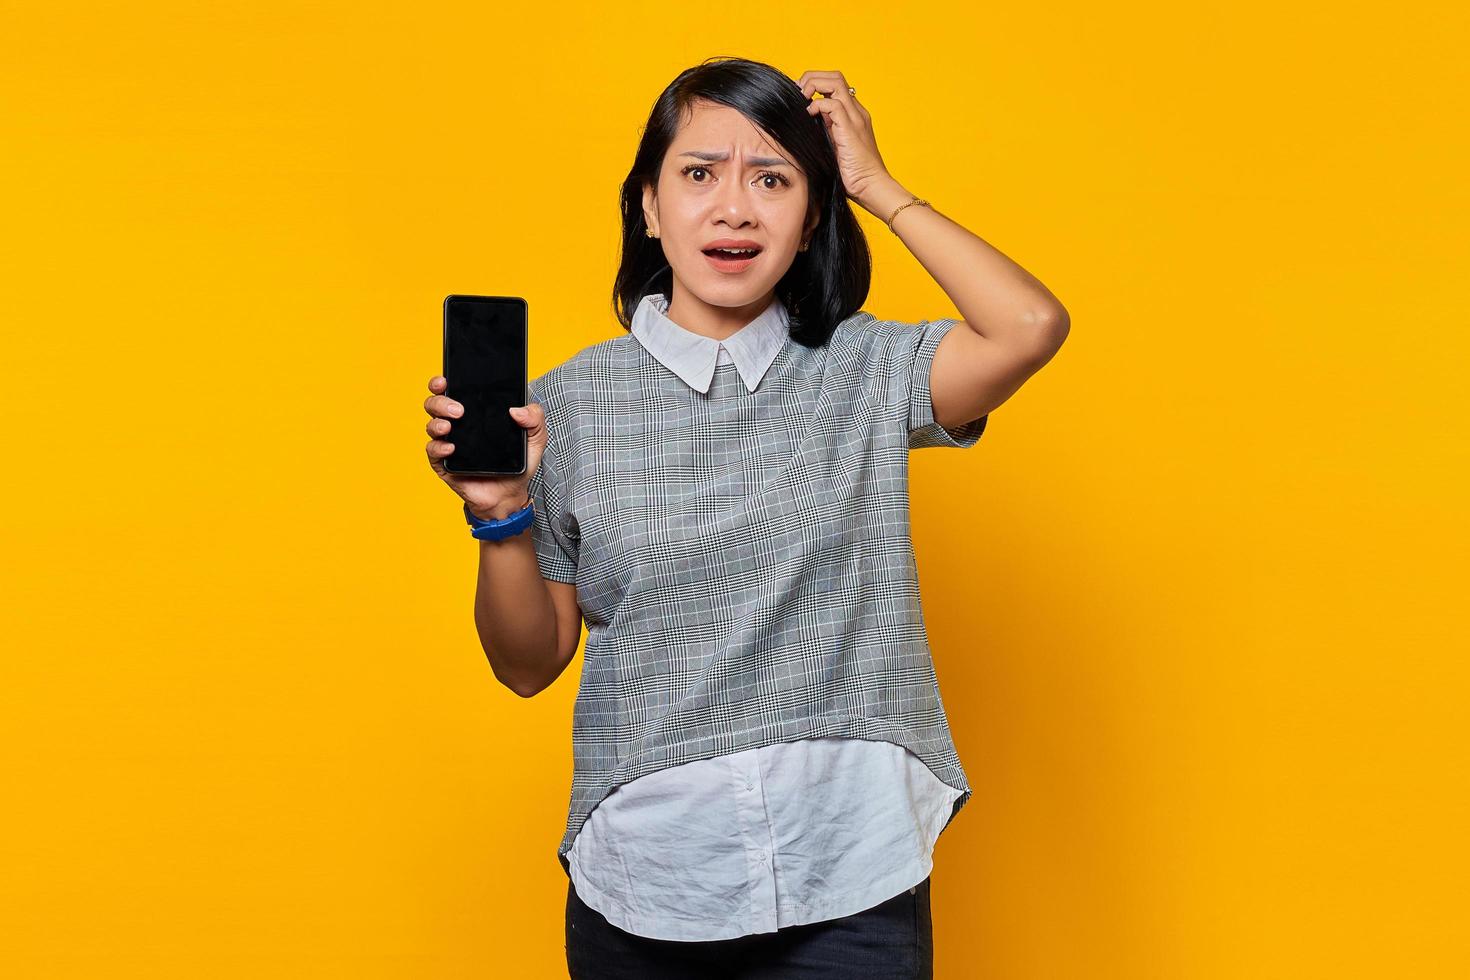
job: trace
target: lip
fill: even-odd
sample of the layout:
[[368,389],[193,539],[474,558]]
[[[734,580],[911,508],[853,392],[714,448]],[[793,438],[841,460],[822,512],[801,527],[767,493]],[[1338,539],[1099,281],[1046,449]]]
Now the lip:
[[707,261],[718,271],[726,273],[738,273],[743,271],[755,262],[764,253],[758,253],[754,255],[740,259],[731,259],[704,254]]
[[750,240],[727,238],[721,238],[706,243],[701,250],[706,250],[714,248],[747,248],[764,249],[759,243]]
[[[758,243],[745,239],[721,238],[706,243],[701,250],[708,262],[718,271],[728,273],[738,273],[749,267],[763,252],[763,247]],[[708,255],[705,250],[715,248],[753,248],[758,250],[755,254],[743,259],[732,259]]]

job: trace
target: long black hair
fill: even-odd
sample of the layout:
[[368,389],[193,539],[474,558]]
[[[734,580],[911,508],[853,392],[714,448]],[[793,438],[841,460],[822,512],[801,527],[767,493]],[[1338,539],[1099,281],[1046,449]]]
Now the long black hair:
[[682,122],[698,99],[734,107],[787,152],[808,180],[809,217],[821,212],[805,252],[798,252],[774,291],[788,311],[791,339],[811,348],[825,345],[838,323],[859,310],[870,288],[871,260],[868,244],[841,181],[835,150],[823,120],[805,111],[810,101],[793,79],[767,64],[740,58],[711,58],[680,73],[658,97],[649,116],[630,171],[621,188],[622,252],[613,292],[614,313],[625,329],[631,329],[632,316],[645,295],[661,292],[672,299],[672,272],[658,239],[647,237],[643,203],[644,184],[657,185],[662,162]]

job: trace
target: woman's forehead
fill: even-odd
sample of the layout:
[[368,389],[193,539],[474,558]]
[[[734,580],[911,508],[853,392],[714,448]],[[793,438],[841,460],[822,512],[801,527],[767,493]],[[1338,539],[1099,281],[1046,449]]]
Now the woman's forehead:
[[681,126],[674,140],[675,151],[692,150],[707,154],[724,154],[727,160],[731,152],[744,156],[784,157],[780,148],[748,118],[729,106],[694,103],[692,115]]

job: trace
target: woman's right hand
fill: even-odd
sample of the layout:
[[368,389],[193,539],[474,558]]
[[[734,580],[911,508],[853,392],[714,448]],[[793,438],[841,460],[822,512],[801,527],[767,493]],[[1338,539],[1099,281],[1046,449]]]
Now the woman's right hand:
[[436,474],[467,503],[472,514],[482,520],[502,520],[529,503],[529,482],[536,472],[547,441],[544,410],[540,404],[534,402],[509,409],[511,415],[527,432],[527,468],[525,474],[506,476],[475,476],[450,473],[445,467],[443,460],[455,450],[452,442],[448,441],[453,422],[463,411],[463,406],[445,395],[448,380],[443,376],[433,376],[427,385],[432,393],[423,405],[430,418],[425,429],[432,438],[426,448],[429,464]]

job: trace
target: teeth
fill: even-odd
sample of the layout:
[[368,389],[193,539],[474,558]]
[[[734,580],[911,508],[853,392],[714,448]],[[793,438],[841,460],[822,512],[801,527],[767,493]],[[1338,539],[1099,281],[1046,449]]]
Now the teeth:
[[755,249],[739,249],[717,248],[714,251],[731,254],[755,254]]

